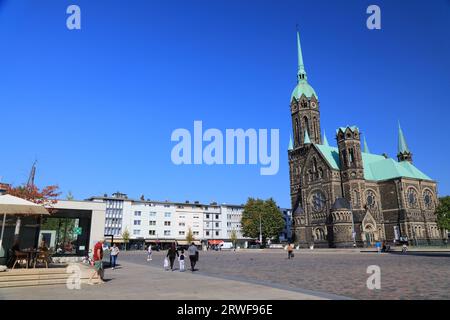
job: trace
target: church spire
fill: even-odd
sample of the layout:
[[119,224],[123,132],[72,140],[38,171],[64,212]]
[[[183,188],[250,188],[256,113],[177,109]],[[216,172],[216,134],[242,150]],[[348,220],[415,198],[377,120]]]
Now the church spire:
[[325,130],[324,129],[323,136],[323,145],[328,146],[329,146],[328,140],[326,136]]
[[290,137],[288,149],[289,151],[292,150],[293,150],[293,144],[292,137],[290,134]]
[[370,151],[366,141],[365,134],[364,136],[364,151],[362,152],[369,153],[370,153]]
[[308,132],[308,130],[305,130],[304,143],[305,144],[311,144],[311,142]]
[[407,146],[405,138],[399,122],[398,123],[398,152],[397,157],[399,162],[403,161],[407,161],[412,162],[412,154]]
[[305,80],[307,79],[306,72],[304,66],[302,52],[301,48],[300,37],[298,29],[298,25],[297,27],[297,40],[298,60],[298,67],[297,76],[298,82],[301,80]]

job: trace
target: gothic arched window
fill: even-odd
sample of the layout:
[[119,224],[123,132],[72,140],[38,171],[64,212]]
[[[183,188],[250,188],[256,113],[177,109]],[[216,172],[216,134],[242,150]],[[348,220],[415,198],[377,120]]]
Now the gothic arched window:
[[297,143],[298,144],[300,144],[300,136],[299,125],[297,117],[295,120],[295,132],[294,132]]
[[374,192],[368,189],[366,199],[366,203],[368,207],[368,208],[372,209],[376,207],[376,197]]
[[355,159],[354,158],[354,150],[353,148],[349,148],[349,164],[353,164]]
[[[307,117],[305,116],[303,119],[305,131],[309,132],[308,133],[309,135],[310,131],[309,126],[309,121]],[[306,133],[305,134],[306,136]]]

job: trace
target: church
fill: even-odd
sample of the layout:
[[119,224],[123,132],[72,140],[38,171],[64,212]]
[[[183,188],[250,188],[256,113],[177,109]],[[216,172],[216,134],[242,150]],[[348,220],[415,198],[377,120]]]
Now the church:
[[335,136],[337,147],[330,145],[325,135],[321,136],[320,115],[321,108],[318,95],[308,81],[303,59],[299,33],[297,32],[298,67],[297,76],[297,84],[292,93],[290,101],[293,135],[290,140],[288,154],[290,174],[290,191],[293,214],[293,223],[292,227],[293,241],[301,247],[313,246],[318,247],[370,247],[380,240],[391,244],[406,241],[412,245],[421,245],[442,244],[444,234],[437,225],[435,210],[438,203],[436,182],[413,165],[413,154],[409,149],[399,123],[398,128],[398,152],[396,160],[385,155],[371,154],[364,137],[361,147],[361,132],[357,126],[345,126],[337,128]]

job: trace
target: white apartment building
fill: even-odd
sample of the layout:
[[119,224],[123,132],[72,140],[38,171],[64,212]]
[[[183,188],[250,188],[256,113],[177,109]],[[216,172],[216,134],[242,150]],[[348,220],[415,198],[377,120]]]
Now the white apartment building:
[[126,194],[116,192],[112,196],[92,197],[87,200],[98,202],[104,202],[106,206],[105,227],[105,236],[113,236],[119,243],[125,230],[129,232],[130,243],[140,242],[141,243],[158,241],[162,242],[179,241],[184,241],[190,229],[196,240],[212,244],[219,240],[229,241],[233,230],[235,230],[239,240],[246,240],[242,234],[240,222],[243,210],[243,206],[212,203],[208,204],[202,204],[197,201],[193,202],[167,202],[144,200],[137,200],[129,199]]

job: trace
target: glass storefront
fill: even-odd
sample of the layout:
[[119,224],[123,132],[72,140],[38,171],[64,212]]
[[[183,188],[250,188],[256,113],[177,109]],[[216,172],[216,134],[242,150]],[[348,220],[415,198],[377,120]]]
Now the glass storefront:
[[43,218],[40,230],[39,239],[39,245],[43,240],[46,246],[54,253],[62,255],[72,255],[76,254],[80,246],[78,239],[78,233],[81,231],[79,225],[81,220],[77,218],[58,218],[50,217],[48,218]]

